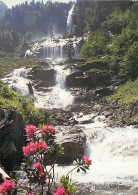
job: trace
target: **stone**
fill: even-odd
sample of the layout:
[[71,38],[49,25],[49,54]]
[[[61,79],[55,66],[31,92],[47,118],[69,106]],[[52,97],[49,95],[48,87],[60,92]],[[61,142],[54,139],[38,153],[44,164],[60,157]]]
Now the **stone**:
[[2,121],[4,119],[5,115],[5,113],[3,109],[1,107],[0,109],[0,121]]
[[58,134],[57,132],[55,143],[57,144],[61,144],[62,147],[64,147],[64,154],[62,156],[58,156],[57,159],[57,163],[60,164],[68,164],[72,163],[75,159],[80,158],[84,155],[85,146],[86,142],[86,136],[82,130],[78,127],[64,126],[60,127],[60,126],[56,128],[56,131],[60,132]]
[[21,161],[23,157],[22,148],[24,144],[25,146],[25,138],[24,123],[23,119],[21,115],[11,108],[7,108],[3,109],[0,109],[0,116],[4,111],[5,115],[3,120],[0,120],[0,161],[2,165],[6,170],[10,170],[14,168],[13,167],[20,165]]
[[47,67],[48,68],[35,67],[33,68],[32,69],[29,74],[29,78],[32,78],[34,80],[38,80],[47,82],[49,86],[54,86],[55,84],[55,73],[56,73],[54,69]]

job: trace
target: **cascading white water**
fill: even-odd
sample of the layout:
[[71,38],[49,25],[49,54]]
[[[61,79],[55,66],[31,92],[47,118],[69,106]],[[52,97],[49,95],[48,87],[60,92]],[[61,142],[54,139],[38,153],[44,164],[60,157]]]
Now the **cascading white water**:
[[56,71],[56,85],[51,92],[51,94],[50,101],[54,108],[65,108],[69,105],[73,103],[73,97],[69,91],[67,89],[65,85],[65,75],[63,71],[63,68],[60,66],[56,65],[55,69]]
[[56,84],[48,93],[46,92],[34,91],[34,95],[36,98],[35,105],[36,107],[47,108],[65,108],[69,105],[73,103],[73,99],[74,99],[70,92],[67,89],[65,85],[65,75],[63,70],[63,66],[57,65],[55,67],[55,72],[56,72],[55,76]]
[[[17,92],[26,97],[29,99],[30,99],[33,97],[37,98],[36,99],[34,103],[37,108],[65,108],[69,105],[73,103],[73,99],[74,99],[70,92],[67,89],[65,85],[65,75],[63,70],[63,66],[56,65],[55,68],[56,76],[55,74],[56,85],[52,88],[47,88],[47,90],[45,92],[44,90],[40,91],[36,91],[31,83],[33,82],[28,79],[27,80],[27,75],[30,70],[31,69],[19,68],[21,69],[16,69],[9,75],[6,76],[8,77],[3,78],[2,81]],[[33,94],[31,93],[29,89],[29,84],[31,88],[31,91],[33,91]]]
[[70,32],[72,25],[72,15],[74,10],[75,4],[76,3],[74,3],[68,14],[67,21],[67,25],[66,29],[69,33]]
[[[122,184],[126,186],[130,185],[134,187],[137,185],[138,175],[138,171],[137,167],[138,161],[138,131],[131,126],[123,128],[109,128],[104,122],[104,116],[99,116],[95,118],[94,123],[89,124],[85,125],[80,125],[87,137],[87,141],[85,153],[86,157],[88,155],[92,161],[92,164],[86,174],[82,172],[78,173],[75,171],[72,173],[71,178],[74,182],[85,183],[89,183],[91,182],[95,184],[115,183]],[[56,165],[57,172],[60,173],[59,177],[68,173],[71,169],[75,167],[75,163],[74,165],[61,167]],[[92,116],[87,116],[89,120]],[[78,118],[78,121],[81,121],[81,118]]]
[[30,93],[28,85],[30,84],[30,80],[28,78],[27,80],[27,75],[30,70],[31,69],[21,68],[20,69],[16,69],[13,71],[14,72],[10,74],[6,77],[1,80],[11,88],[15,90],[17,92],[29,99],[30,99],[32,98],[32,94]]

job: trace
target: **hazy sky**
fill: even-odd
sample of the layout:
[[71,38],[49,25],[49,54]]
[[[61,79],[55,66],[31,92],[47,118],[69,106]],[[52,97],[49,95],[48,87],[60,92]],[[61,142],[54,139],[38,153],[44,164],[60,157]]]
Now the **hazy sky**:
[[[6,5],[10,8],[15,5],[18,4],[24,3],[26,0],[2,0],[5,4],[6,2]],[[52,2],[63,2],[67,3],[72,0],[52,0]],[[26,1],[30,2],[33,0],[28,0]],[[35,0],[36,1],[40,1],[41,3],[42,0]],[[43,0],[43,1],[43,2],[47,2],[47,0]]]

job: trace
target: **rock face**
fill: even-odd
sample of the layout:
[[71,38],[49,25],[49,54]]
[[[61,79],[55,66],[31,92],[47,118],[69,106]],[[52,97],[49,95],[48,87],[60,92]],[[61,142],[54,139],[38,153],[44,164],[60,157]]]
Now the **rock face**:
[[63,126],[65,127],[61,126],[63,127],[57,127],[56,130],[57,132],[57,128],[60,132],[61,133],[57,133],[56,140],[56,144],[61,144],[64,149],[64,154],[62,156],[58,156],[57,161],[57,163],[62,164],[67,164],[72,163],[75,159],[80,158],[84,155],[84,152],[86,140],[86,136],[82,130],[77,127]]
[[98,73],[94,72],[90,73],[90,72],[85,73],[85,74],[81,71],[75,71],[77,72],[72,72],[71,74],[66,77],[66,85],[69,87],[86,87],[95,88],[101,86],[103,86],[104,83],[105,87],[107,85],[111,82],[110,79],[110,74],[105,72]]
[[21,115],[14,111],[13,109],[9,108],[4,109],[0,108],[0,162],[5,169],[8,170],[12,169],[14,166],[18,166],[20,163],[22,159],[22,148],[24,144],[25,146],[24,126],[24,123]]
[[[33,67],[29,74],[29,78],[33,79],[34,80],[38,80],[43,81],[43,85],[46,87],[50,87],[55,85],[55,70],[47,67],[47,68],[38,67],[34,67],[34,69]],[[45,85],[44,83],[45,81]]]

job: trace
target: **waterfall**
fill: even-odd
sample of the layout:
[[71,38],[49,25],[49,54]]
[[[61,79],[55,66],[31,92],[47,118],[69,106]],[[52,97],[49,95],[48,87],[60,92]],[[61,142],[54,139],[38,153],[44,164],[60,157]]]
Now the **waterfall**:
[[24,96],[29,99],[33,98],[32,97],[33,90],[32,87],[31,83],[29,79],[27,79],[27,75],[30,70],[31,69],[21,68],[20,69],[16,69],[10,74],[6,76],[8,77],[3,78],[2,81],[15,91],[19,93],[23,96]]
[[[138,174],[137,163],[138,165],[138,144],[137,146],[138,138],[138,134],[137,129],[135,129],[131,126],[123,128],[109,128],[104,121],[105,117],[103,116],[99,116],[95,118],[93,123],[84,125],[79,125],[83,130],[87,137],[87,140],[85,152],[86,157],[88,155],[92,161],[92,164],[86,174],[82,172],[78,173],[75,171],[72,173],[71,178],[73,182],[85,183],[89,183],[107,185],[118,183],[118,184],[126,186],[134,186],[137,184]],[[75,167],[75,161],[74,164],[69,166],[56,166],[55,170],[60,173],[59,178],[64,174],[65,175],[72,169]],[[86,119],[93,117],[89,115],[84,118]],[[82,118],[78,117],[78,121],[81,121]]]
[[66,29],[69,33],[70,32],[72,25],[72,15],[74,10],[75,4],[75,2],[72,7],[69,11],[67,19],[67,25]]
[[55,67],[56,73],[56,85],[51,92],[51,95],[49,101],[51,105],[53,105],[54,108],[65,108],[69,105],[73,103],[73,97],[69,91],[67,89],[65,85],[65,76],[62,66],[55,65],[57,66]]

